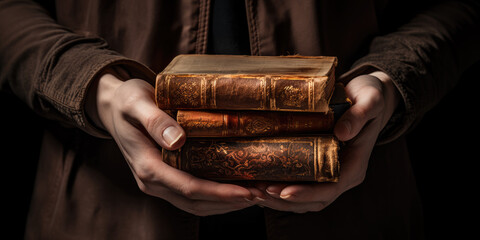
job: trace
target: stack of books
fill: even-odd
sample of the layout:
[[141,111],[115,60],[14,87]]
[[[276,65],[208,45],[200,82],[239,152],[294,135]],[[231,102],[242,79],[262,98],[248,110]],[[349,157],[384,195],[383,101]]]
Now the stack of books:
[[340,144],[333,134],[334,121],[350,106],[350,102],[346,96],[342,85],[335,82],[336,57],[321,56],[315,57],[297,56],[250,56],[228,55],[192,55],[178,55],[157,77],[155,89],[156,104],[159,108],[171,114],[183,128],[187,135],[187,142],[177,151],[162,150],[163,160],[172,166],[190,173],[198,177],[217,180],[309,181],[320,182],[338,182],[340,164],[338,156]]

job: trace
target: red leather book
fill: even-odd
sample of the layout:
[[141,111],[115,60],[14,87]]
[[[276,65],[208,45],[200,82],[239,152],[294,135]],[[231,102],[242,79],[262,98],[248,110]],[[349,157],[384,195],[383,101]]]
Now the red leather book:
[[273,111],[202,111],[179,110],[176,116],[176,120],[185,131],[188,137],[236,137],[288,135],[324,133],[332,131],[334,124],[334,115],[332,110],[326,113],[283,112]]

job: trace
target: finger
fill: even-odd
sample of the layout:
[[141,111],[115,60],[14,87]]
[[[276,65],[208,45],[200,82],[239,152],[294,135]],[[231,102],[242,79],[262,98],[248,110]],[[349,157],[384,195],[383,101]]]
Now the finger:
[[375,141],[370,141],[371,138],[376,139],[375,130],[376,123],[372,121],[366,125],[364,129],[358,134],[356,138],[349,142],[346,147],[346,151],[342,151],[342,166],[340,175],[341,177],[339,183],[313,183],[282,185],[272,185],[267,188],[268,192],[275,192],[276,195],[269,194],[273,197],[290,202],[304,203],[313,202],[329,202],[333,201],[344,192],[363,182],[368,164],[368,160]]
[[250,201],[263,201],[265,198],[265,191],[263,191],[257,188],[253,187],[249,187],[248,190],[252,193],[253,197],[254,198]]
[[174,168],[163,162],[160,150],[155,145],[149,146],[144,145],[141,151],[134,147],[133,150],[125,150],[124,156],[129,159],[128,163],[131,168],[140,189],[147,194],[163,198],[164,188],[183,196],[188,199],[201,200],[230,202],[247,201],[256,198],[247,188],[232,184],[225,184],[198,178],[178,169]]
[[264,207],[267,207],[276,210],[281,211],[285,211],[299,213],[314,212],[322,210],[332,202],[303,202],[299,203],[286,201],[282,199],[272,198],[274,197],[266,196],[268,197],[264,200],[259,202],[257,205]]
[[359,84],[355,83],[354,80],[348,84],[352,84],[350,88],[346,88],[347,93],[352,99],[353,104],[340,118],[337,122],[334,128],[334,133],[340,141],[349,141],[358,134],[368,121],[376,117],[383,107],[383,96],[380,88],[378,88],[377,84],[358,86]]
[[257,202],[251,201],[227,202],[210,201],[200,200],[194,200],[186,198],[183,196],[171,192],[167,194],[163,194],[163,199],[171,203],[178,208],[195,215],[200,216],[205,216],[218,214],[222,214],[243,209],[252,206]]
[[157,107],[153,102],[147,101],[142,101],[137,104],[137,106],[133,112],[134,116],[139,120],[141,124],[146,130],[153,139],[162,147],[166,149],[171,150],[177,149],[182,146],[186,139],[186,135],[184,131],[178,123],[171,117],[166,113],[157,108]]
[[380,130],[378,126],[378,119],[374,119],[366,125],[364,129],[354,139],[349,142],[341,154],[342,164],[340,175],[342,176],[339,182],[339,188],[344,192],[362,183],[365,177],[371,153],[374,146]]
[[184,196],[193,199],[216,201],[235,201],[252,200],[254,197],[251,191],[246,188],[233,184],[220,183],[195,177],[179,170],[174,169],[171,174],[165,174],[164,184]]
[[336,183],[306,183],[304,184],[275,184],[271,185],[266,188],[266,192],[269,196],[277,199],[281,199],[286,201],[304,203],[311,202],[328,201],[332,199],[336,198]]
[[[156,106],[154,99],[154,91],[153,87],[144,81],[133,79],[125,82],[125,86],[122,86],[121,93],[127,96],[120,107],[125,119],[136,125],[145,129],[155,142],[159,144],[163,148],[170,150],[178,149],[185,142],[186,136],[184,131],[178,123],[171,117]],[[135,87],[129,88],[128,85],[135,85]],[[131,89],[135,89],[137,91],[131,91]]]
[[[157,160],[152,163],[136,162],[129,164],[133,170],[134,176],[140,189],[145,193],[149,195],[161,198],[184,210],[193,214],[203,216],[215,214],[219,214],[237,210],[256,204],[249,190],[235,185],[222,184],[206,180],[198,179],[184,172],[171,167],[161,161],[160,154],[156,151],[143,151],[145,155]],[[161,170],[156,168],[162,168]]]
[[[179,194],[192,199],[218,201],[230,201],[248,199],[252,199],[253,197],[250,191],[243,187],[232,184],[223,184],[203,179],[197,178],[183,171],[174,168],[163,162],[160,148],[149,139],[146,135],[141,133],[139,130],[135,131],[132,130],[128,136],[123,136],[118,140],[122,144],[118,144],[131,168],[137,180],[137,183],[142,191],[151,195],[161,197],[161,192],[157,190],[160,187],[166,187]],[[125,124],[124,129],[129,127],[129,124]]]
[[254,198],[251,192],[246,188],[238,185],[221,183],[195,177],[185,172],[170,166],[161,160],[161,153],[153,151],[149,152],[145,151],[148,156],[144,156],[144,161],[134,171],[140,180],[139,187],[145,192],[151,195],[160,196],[163,194],[163,186],[178,194],[190,199],[198,200],[221,201],[227,202],[230,201],[243,201],[246,199],[250,200]]
[[289,185],[283,188],[279,194],[279,198],[289,202],[303,203],[314,202],[329,202],[335,200],[339,196],[338,185],[337,183],[311,183],[307,184],[299,184]]
[[283,189],[289,185],[290,184],[282,183],[275,183],[270,185],[265,188],[265,192],[269,195],[274,198],[281,199],[280,195]]
[[292,195],[291,201],[302,201],[302,197],[309,201],[315,199],[323,199],[321,198],[328,195],[337,197],[352,188],[357,186],[363,182],[365,178],[371,153],[374,146],[380,130],[378,126],[378,119],[374,119],[365,125],[365,126],[355,138],[348,142],[341,154],[342,164],[340,175],[341,177],[338,183],[325,184],[317,187],[318,191],[304,191],[304,195],[298,193]]

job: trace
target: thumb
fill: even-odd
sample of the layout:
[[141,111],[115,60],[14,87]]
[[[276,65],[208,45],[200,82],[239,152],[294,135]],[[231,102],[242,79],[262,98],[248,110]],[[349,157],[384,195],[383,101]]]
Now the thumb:
[[171,150],[177,149],[181,147],[184,143],[186,139],[186,135],[184,131],[180,125],[172,118],[167,114],[157,108],[157,111],[153,113],[151,117],[147,119],[145,126],[147,130],[155,141],[161,146],[166,149]]
[[366,75],[362,75],[349,82],[345,89],[348,97],[352,99],[353,104],[340,118],[337,122],[334,128],[334,133],[340,141],[347,141],[358,135],[358,134],[369,121],[376,117],[383,107],[383,97],[380,83],[378,79],[372,76]]
[[352,107],[342,115],[342,116],[337,122],[334,128],[334,133],[337,138],[341,141],[347,141],[355,137],[361,130],[370,118],[365,114],[365,110],[363,110],[361,106],[357,105],[352,105]]
[[180,125],[171,117],[166,113],[158,108],[154,103],[148,103],[146,102],[138,107],[138,111],[141,111],[140,116],[140,121],[141,123],[152,138],[163,148],[170,150],[178,149],[183,145],[186,139],[186,135],[184,131]]
[[184,143],[186,139],[186,135],[182,127],[170,116],[156,106],[153,95],[153,88],[142,80],[139,84],[144,84],[143,88],[149,93],[147,94],[139,94],[139,98],[129,97],[136,99],[135,103],[131,103],[134,107],[127,108],[131,111],[129,115],[132,121],[139,123],[148,133],[154,141],[167,150],[174,150],[180,148]]

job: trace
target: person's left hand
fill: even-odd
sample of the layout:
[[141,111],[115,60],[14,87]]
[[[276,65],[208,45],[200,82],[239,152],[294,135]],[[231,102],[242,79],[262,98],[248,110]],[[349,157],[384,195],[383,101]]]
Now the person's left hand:
[[320,211],[329,205],[343,193],[363,182],[366,172],[370,155],[380,132],[391,117],[399,101],[399,94],[390,78],[384,72],[375,72],[368,75],[361,75],[351,80],[345,87],[347,95],[352,101],[352,106],[339,120],[335,126],[334,133],[340,141],[346,141],[346,145],[340,154],[341,168],[340,177],[338,183],[317,183],[299,184],[277,183],[258,183],[257,188],[263,192],[263,197],[259,199],[258,205],[282,211],[287,211],[301,213],[312,211]]

